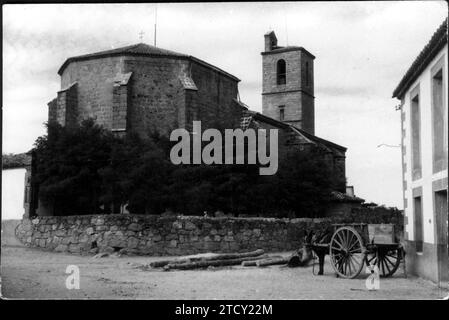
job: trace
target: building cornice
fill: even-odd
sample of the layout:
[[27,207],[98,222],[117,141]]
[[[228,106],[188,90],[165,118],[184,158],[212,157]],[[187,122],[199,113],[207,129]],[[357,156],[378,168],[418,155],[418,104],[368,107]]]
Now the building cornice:
[[305,49],[306,48],[294,46],[290,46],[288,47],[279,47],[274,49],[270,51],[267,51],[261,52],[261,55],[268,55],[282,53],[287,52],[300,51],[311,57],[313,59],[315,59],[315,56]]
[[289,93],[300,92],[304,93],[313,98],[315,98],[315,96],[306,91],[302,89],[297,89],[293,90],[279,91],[267,92],[263,92],[262,95],[280,94]]

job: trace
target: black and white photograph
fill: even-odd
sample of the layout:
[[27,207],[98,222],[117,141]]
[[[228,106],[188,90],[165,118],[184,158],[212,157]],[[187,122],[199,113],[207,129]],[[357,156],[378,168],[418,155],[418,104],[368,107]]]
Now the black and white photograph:
[[[448,151],[448,3],[444,1],[325,1],[319,2],[53,3],[7,3],[2,5],[2,134],[0,290],[2,300],[166,300],[177,301],[166,313],[179,318],[248,315],[275,315],[279,310],[270,301],[301,300],[447,300],[449,296]],[[210,306],[205,301],[225,301]]]

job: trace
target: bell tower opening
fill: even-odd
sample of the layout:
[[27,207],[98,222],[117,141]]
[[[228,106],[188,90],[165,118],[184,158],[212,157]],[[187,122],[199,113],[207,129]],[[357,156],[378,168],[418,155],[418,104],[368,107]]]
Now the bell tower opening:
[[286,65],[285,60],[281,59],[277,61],[277,84],[280,85],[285,85],[286,83]]

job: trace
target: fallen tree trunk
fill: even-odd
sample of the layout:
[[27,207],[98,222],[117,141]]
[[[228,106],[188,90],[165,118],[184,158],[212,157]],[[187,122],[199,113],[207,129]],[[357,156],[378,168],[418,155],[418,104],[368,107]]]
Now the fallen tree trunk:
[[182,263],[174,263],[168,264],[163,267],[164,271],[175,270],[173,269],[182,270],[189,270],[201,268],[206,268],[210,266],[215,266],[213,267],[222,266],[238,265],[245,261],[256,260],[260,260],[262,257],[267,258],[268,256],[259,256],[255,257],[247,257],[232,259],[224,259],[218,260],[202,261]]
[[242,266],[248,267],[249,266],[257,266],[257,262],[263,260],[271,259],[275,259],[282,258],[281,256],[264,256],[260,257],[257,257],[261,259],[255,260],[246,260],[242,262]]
[[282,258],[270,258],[256,261],[256,266],[261,267],[273,265],[286,264],[287,264],[289,260],[290,259],[281,257]]
[[254,251],[241,253],[234,253],[216,254],[212,256],[206,257],[197,257],[193,256],[188,258],[184,257],[168,260],[157,261],[150,263],[150,266],[154,268],[163,267],[169,264],[181,264],[197,262],[204,261],[210,261],[221,260],[234,259],[250,257],[256,257],[260,256],[264,254],[264,250],[260,249]]

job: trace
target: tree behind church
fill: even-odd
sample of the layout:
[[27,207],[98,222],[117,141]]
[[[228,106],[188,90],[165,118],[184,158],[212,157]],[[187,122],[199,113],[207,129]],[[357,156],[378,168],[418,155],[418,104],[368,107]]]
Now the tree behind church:
[[36,140],[37,174],[33,177],[39,186],[39,197],[42,203],[52,208],[53,214],[60,215],[110,213],[119,213],[121,205],[127,203],[130,213],[151,214],[160,214],[167,210],[182,214],[201,215],[206,211],[210,213],[221,211],[235,215],[244,214],[281,217],[290,216],[319,216],[323,213],[334,185],[319,149],[303,152],[293,149],[281,157],[277,174],[272,176],[260,176],[256,165],[174,165],[170,162],[169,154],[172,143],[167,138],[151,133],[148,139],[143,139],[137,135],[130,133],[123,138],[118,138],[92,120],[86,120],[75,128],[67,128],[53,123],[48,125],[48,134]]
[[86,120],[78,127],[69,129],[56,123],[47,124],[47,135],[38,138],[35,144],[37,163],[36,174],[33,178],[39,186],[39,198],[42,203],[51,208],[55,215],[65,215],[89,213],[93,214],[99,213],[100,201],[102,194],[102,178],[99,170],[108,166],[110,162],[111,149],[114,137],[100,126],[94,124],[93,120]]

